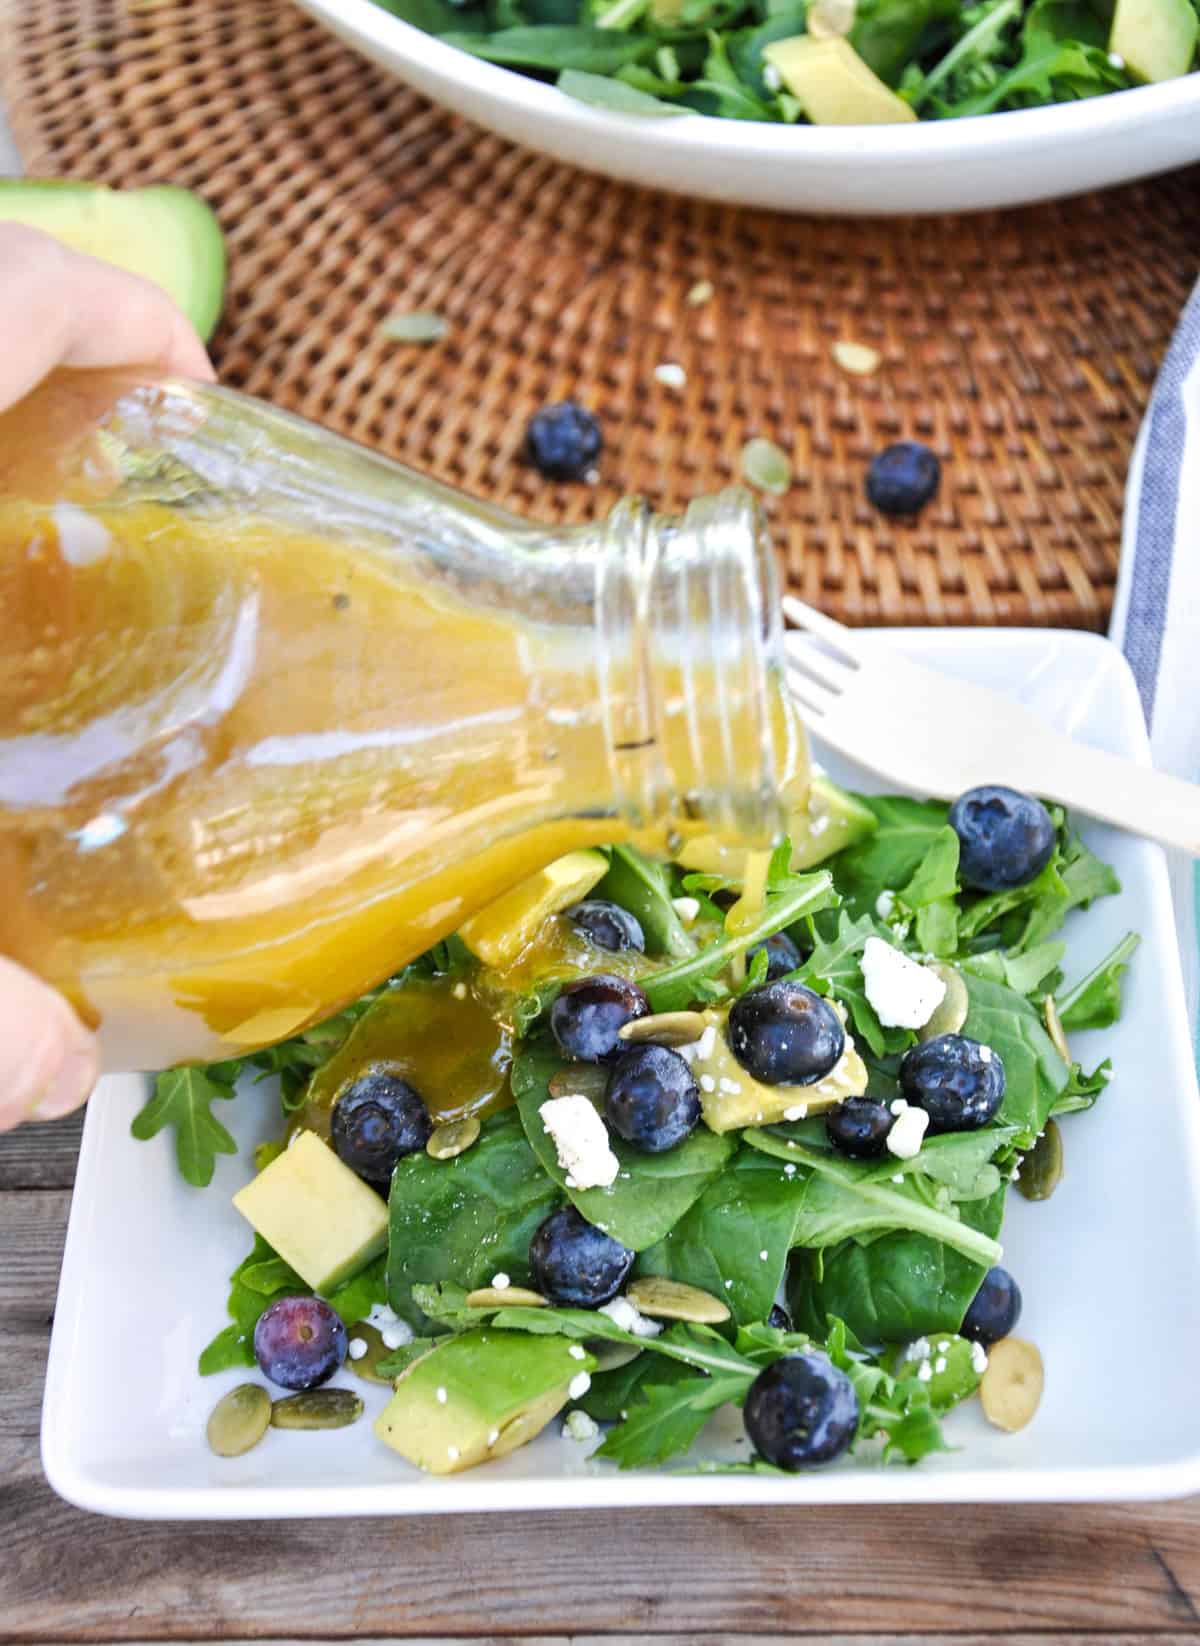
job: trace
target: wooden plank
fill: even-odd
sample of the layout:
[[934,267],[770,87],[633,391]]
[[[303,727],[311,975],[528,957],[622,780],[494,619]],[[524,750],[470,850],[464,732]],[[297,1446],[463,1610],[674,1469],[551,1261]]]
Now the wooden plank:
[[83,1117],[77,1114],[60,1121],[39,1125],[26,1125],[0,1135],[0,1192],[33,1188],[71,1188],[74,1182],[76,1162]]
[[[650,1638],[658,1646],[791,1646],[798,1635],[693,1631],[686,1634],[609,1633],[582,1635],[497,1635],[492,1633],[471,1637],[475,1646],[496,1646],[520,1637],[524,1646],[636,1646]],[[1096,1646],[1098,1639],[1108,1646],[1196,1646],[1197,1632],[1172,1632],[1135,1634],[1058,1632],[1051,1634],[1005,1634],[1005,1646],[1069,1646]],[[915,1646],[919,1642],[930,1642],[940,1646],[995,1646],[998,1637],[993,1634],[943,1634],[934,1636],[893,1633],[820,1636],[824,1646]],[[264,1637],[254,1642],[247,1638],[226,1641],[223,1646],[344,1646],[344,1637],[294,1637],[288,1638]],[[464,1636],[409,1636],[408,1646],[461,1646]],[[391,1646],[386,1637],[356,1637],[356,1646]],[[152,1641],[127,1641],[123,1646],[156,1646]],[[180,1641],[177,1646],[198,1646],[196,1641]]]
[[63,1190],[33,1191],[0,1194],[0,1362],[0,1435],[36,1435],[39,1426],[43,1371],[50,1333],[71,1195]]

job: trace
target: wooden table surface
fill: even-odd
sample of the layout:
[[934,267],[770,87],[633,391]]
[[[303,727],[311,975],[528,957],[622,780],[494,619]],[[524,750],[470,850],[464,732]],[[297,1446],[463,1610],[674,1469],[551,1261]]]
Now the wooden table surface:
[[[823,1509],[704,1509],[221,1525],[133,1523],[84,1515],[57,1499],[42,1479],[37,1447],[42,1383],[79,1135],[77,1120],[0,1136],[0,1586],[0,1641],[307,1640],[508,1638],[605,1643],[647,1639],[718,1646],[810,1636],[860,1643],[938,1638],[939,1646],[968,1646],[999,1634],[1028,1644],[1050,1633],[1062,1640],[1200,1641],[1200,1499],[1157,1505]],[[1130,1365],[1130,1396],[1136,1400],[1136,1365]]]

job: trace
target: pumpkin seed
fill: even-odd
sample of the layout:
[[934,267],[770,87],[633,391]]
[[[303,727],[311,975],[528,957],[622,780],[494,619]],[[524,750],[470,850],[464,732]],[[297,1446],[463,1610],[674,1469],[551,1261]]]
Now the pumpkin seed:
[[1049,1199],[1063,1176],[1063,1149],[1060,1129],[1054,1119],[1049,1119],[1034,1146],[1023,1158],[1016,1181],[1016,1187],[1026,1200],[1037,1201]]
[[918,1034],[919,1041],[927,1041],[946,1034],[956,1034],[960,1032],[966,1020],[969,1008],[969,998],[966,984],[960,972],[954,967],[942,961],[930,962],[927,968],[945,984],[946,992],[933,1014]]
[[718,1324],[730,1319],[730,1310],[723,1301],[696,1287],[658,1276],[649,1276],[635,1280],[627,1289],[628,1301],[641,1313],[651,1318],[661,1318],[708,1324]]
[[607,1087],[608,1071],[598,1065],[572,1064],[558,1071],[550,1080],[548,1089],[551,1096],[558,1097],[573,1095],[583,1095],[595,1102],[603,1101]]
[[450,328],[445,318],[431,311],[398,311],[384,320],[378,328],[378,336],[389,341],[425,344],[439,341],[446,336]]
[[775,443],[763,438],[753,438],[746,443],[741,452],[741,473],[747,483],[760,490],[776,495],[784,495],[792,484],[792,466],[787,454]]
[[307,1430],[329,1430],[342,1428],[355,1422],[365,1409],[361,1396],[345,1388],[319,1388],[305,1391],[275,1401],[271,1407],[270,1420],[273,1427],[284,1429]]
[[532,1290],[510,1286],[505,1288],[483,1287],[468,1293],[465,1305],[470,1308],[489,1309],[511,1307],[539,1308],[548,1306],[546,1298]]
[[603,1372],[619,1369],[632,1362],[643,1352],[641,1347],[620,1343],[597,1340],[590,1345],[589,1351],[596,1361],[596,1375]]
[[870,346],[850,341],[839,341],[834,343],[832,351],[836,364],[844,370],[855,375],[871,375],[878,370],[881,363],[881,357],[878,352]]
[[461,1119],[440,1124],[434,1128],[426,1144],[426,1153],[435,1160],[448,1160],[462,1154],[474,1144],[480,1136],[481,1124],[477,1116],[471,1115]]
[[1070,1066],[1073,1060],[1053,995],[1047,994],[1043,1001],[1043,1017],[1048,1035],[1061,1057]]
[[715,289],[713,283],[707,279],[701,279],[692,286],[686,295],[686,303],[691,307],[699,307],[709,302],[714,295]]
[[980,1385],[980,1398],[984,1413],[991,1423],[1007,1432],[1018,1432],[1031,1421],[1039,1406],[1044,1386],[1044,1371],[1042,1358],[1036,1346],[1024,1340],[1011,1336],[1000,1340],[989,1349],[987,1366]]
[[266,1390],[259,1384],[245,1383],[230,1391],[220,1399],[210,1415],[207,1426],[207,1439],[210,1448],[217,1456],[231,1458],[245,1454],[258,1444],[268,1428],[271,1418],[271,1400]]
[[657,1014],[630,1020],[618,1032],[618,1038],[630,1043],[656,1042],[668,1046],[678,1046],[693,1043],[701,1039],[708,1024],[703,1014],[692,1010]]
[[394,1353],[386,1346],[378,1329],[365,1321],[360,1321],[350,1328],[348,1338],[352,1351],[357,1343],[365,1343],[365,1352],[359,1354],[349,1353],[344,1363],[346,1369],[365,1381],[387,1385],[393,1382],[393,1378],[380,1376],[376,1369],[380,1361]]

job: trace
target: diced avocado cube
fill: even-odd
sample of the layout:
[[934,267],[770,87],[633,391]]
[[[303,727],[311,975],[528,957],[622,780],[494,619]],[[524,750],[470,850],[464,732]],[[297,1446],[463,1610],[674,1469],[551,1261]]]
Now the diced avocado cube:
[[584,898],[608,871],[608,857],[600,850],[584,849],[566,854],[523,881],[468,920],[461,926],[459,935],[473,953],[488,966],[500,969],[512,963],[535,938],[546,920]]
[[597,1363],[594,1357],[562,1337],[480,1328],[446,1340],[407,1368],[396,1382],[394,1396],[376,1422],[376,1432],[382,1441],[409,1461],[433,1475],[451,1474],[509,1453],[534,1438],[571,1398],[572,1384],[581,1396]]
[[727,1012],[712,1008],[703,1015],[714,1032],[704,1045],[705,1055],[692,1058],[692,1072],[700,1083],[703,1120],[712,1132],[723,1133],[751,1126],[762,1126],[823,1113],[850,1097],[865,1094],[868,1078],[866,1068],[849,1038],[843,1056],[826,1077],[805,1087],[761,1084],[737,1061],[729,1047],[725,1031]]
[[[822,775],[814,776],[803,804],[790,813],[787,830],[792,846],[791,868],[797,871],[813,868],[847,846],[856,843],[877,829],[877,818],[860,800]],[[682,867],[699,872],[724,874],[733,880],[743,877],[747,853],[744,847],[724,845],[717,836],[707,835],[686,841],[677,855]]]
[[1148,82],[1161,82],[1185,75],[1191,69],[1200,32],[1200,19],[1189,0],[1116,0],[1109,40],[1109,50],[1121,57],[1133,76]]
[[212,334],[222,308],[226,270],[224,240],[217,219],[205,202],[187,189],[166,184],[123,191],[86,181],[0,180],[0,221],[14,221],[39,229],[75,249],[144,277],[169,293],[205,341]]
[[377,1256],[387,1245],[388,1212],[385,1201],[364,1183],[314,1132],[301,1132],[292,1144],[232,1198],[235,1206],[272,1247],[316,1292],[328,1294]]
[[763,59],[777,69],[785,85],[801,104],[808,119],[815,125],[867,125],[916,121],[916,112],[877,76],[845,37],[819,38],[801,34],[766,45]]

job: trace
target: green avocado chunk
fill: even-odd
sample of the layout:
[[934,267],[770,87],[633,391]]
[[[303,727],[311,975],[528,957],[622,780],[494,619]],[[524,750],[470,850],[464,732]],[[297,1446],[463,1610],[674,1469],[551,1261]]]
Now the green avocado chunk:
[[764,48],[763,58],[778,71],[786,88],[799,100],[809,120],[815,125],[865,125],[914,122],[917,118],[915,110],[884,83],[844,37],[816,38],[807,34],[773,42]]
[[190,190],[165,184],[123,191],[84,181],[0,179],[0,221],[11,221],[42,230],[72,248],[135,273],[165,289],[205,341],[211,336],[221,312],[226,276],[225,244],[217,219],[207,204]]
[[[786,829],[792,845],[791,869],[799,872],[816,866],[846,847],[857,843],[879,827],[874,813],[853,795],[822,774],[813,776],[805,804],[790,813]],[[686,841],[678,854],[678,862],[685,868],[697,872],[723,874],[734,880],[743,876],[746,855],[745,848],[723,846],[716,836],[708,835]]]
[[481,1328],[445,1340],[407,1368],[397,1380],[393,1397],[376,1422],[376,1433],[385,1444],[425,1471],[437,1475],[452,1474],[506,1454],[533,1439],[573,1396],[582,1399],[597,1363],[593,1356],[563,1337]]
[[584,898],[608,871],[609,863],[605,852],[589,848],[570,852],[524,880],[462,924],[459,935],[470,950],[490,967],[501,968],[512,963],[535,938],[546,920]]
[[1189,0],[1116,0],[1108,49],[1123,58],[1128,69],[1136,77],[1148,82],[1161,82],[1185,75],[1191,69],[1200,30],[1200,19]]

